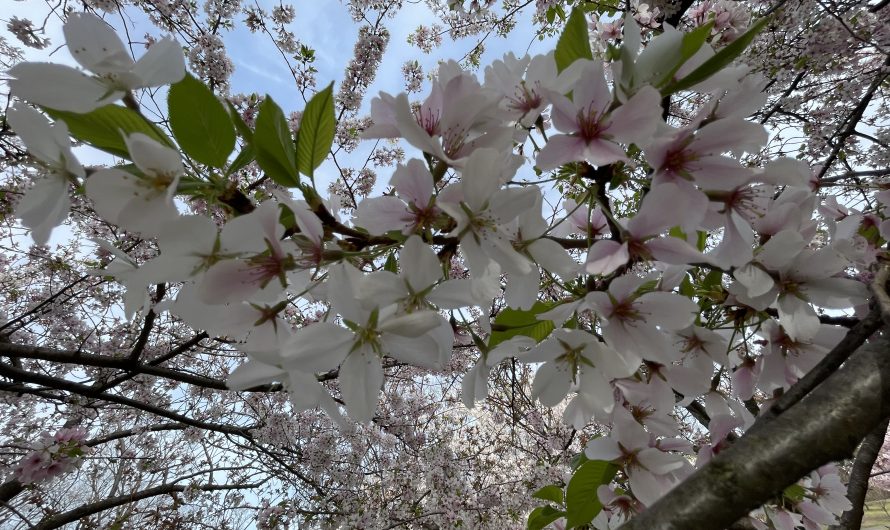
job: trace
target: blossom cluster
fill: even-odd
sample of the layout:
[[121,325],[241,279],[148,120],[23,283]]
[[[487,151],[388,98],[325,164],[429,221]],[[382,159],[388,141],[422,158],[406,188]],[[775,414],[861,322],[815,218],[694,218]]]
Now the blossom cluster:
[[86,436],[86,431],[79,428],[62,428],[53,435],[44,432],[34,445],[33,449],[14,469],[15,478],[24,484],[31,484],[46,481],[71,471],[82,464],[84,456],[90,453],[90,448],[84,444]]
[[[702,102],[688,123],[665,122],[662,102],[671,85],[694,77],[716,53],[706,42],[685,61],[677,49],[688,46],[684,34],[668,26],[641,51],[640,24],[655,28],[654,13],[641,3],[624,22],[620,58],[605,68],[601,62],[580,57],[566,65],[556,53],[518,58],[510,53],[486,68],[483,82],[453,61],[441,63],[426,99],[413,105],[406,94],[381,94],[371,102],[371,121],[362,138],[399,140],[426,155],[397,165],[389,181],[392,193],[371,197],[375,173],[359,172],[333,191],[347,200],[323,199],[312,185],[296,180],[300,199],[282,190],[240,209],[220,226],[208,217],[182,214],[175,198],[202,186],[175,149],[145,132],[121,133],[131,164],[86,172],[72,154],[64,119],[50,124],[42,114],[21,102],[10,111],[10,122],[44,172],[16,212],[39,244],[68,216],[71,189],[82,186],[96,213],[110,224],[157,242],[160,253],[141,263],[105,241],[96,242],[115,258],[100,274],[114,277],[126,287],[125,314],[167,311],[196,328],[231,341],[248,359],[228,376],[229,389],[246,390],[281,382],[297,410],[321,408],[342,427],[375,420],[386,369],[407,365],[440,372],[450,364],[456,337],[469,336],[481,353],[462,381],[463,401],[469,408],[489,394],[490,373],[507,358],[535,367],[530,395],[546,407],[560,407],[564,422],[579,430],[593,421],[610,429],[586,444],[585,457],[615,465],[623,478],[598,493],[604,508],[594,526],[613,529],[640,507],[650,505],[694,470],[692,448],[672,415],[678,401],[702,400],[709,416],[710,442],[699,448],[695,466],[704,465],[733,431],[750,427],[755,417],[740,403],[759,391],[768,398],[790,387],[842,339],[843,329],[822,322],[816,308],[843,310],[862,306],[869,295],[863,282],[846,274],[851,267],[866,270],[878,260],[877,240],[860,234],[866,215],[820,203],[808,165],[782,156],[759,165],[747,164],[743,156],[757,153],[769,138],[763,126],[744,119],[763,104],[762,78],[735,64],[688,83]],[[15,96],[47,108],[86,113],[125,98],[134,90],[176,83],[186,75],[183,53],[171,38],[157,41],[138,62],[130,59],[116,35],[95,17],[75,14],[64,28],[70,52],[93,77],[65,66],[23,63],[10,71]],[[533,312],[545,283],[560,299],[533,314],[553,329],[541,338],[520,334],[495,343],[496,328],[485,318],[472,323],[463,312],[489,308],[499,296],[514,310]],[[838,497],[836,475],[825,470],[809,478],[810,499],[800,501],[799,512],[764,509],[777,530],[805,520],[828,525],[845,505]],[[563,199],[556,212],[544,210],[548,199],[538,182],[525,177],[529,159],[537,172],[588,181],[591,191]],[[378,61],[389,35],[363,28],[367,49],[358,50],[347,83],[367,87],[366,66]],[[763,318],[724,331],[725,323],[704,314],[706,305],[749,311]],[[622,175],[642,182],[619,213],[607,196]],[[320,318],[292,329],[284,312],[295,303],[319,308]],[[151,306],[146,287],[170,281],[179,285],[175,297]],[[467,274],[457,277],[449,267],[455,254],[463,260]],[[715,272],[710,292],[690,285]],[[736,342],[735,333],[757,338],[757,349]],[[359,105],[341,94],[340,105],[352,113]],[[733,28],[732,15],[719,22],[724,35]],[[337,378],[338,395],[319,380]],[[815,218],[818,211],[828,220],[822,231]],[[486,8],[475,2],[469,13]]]

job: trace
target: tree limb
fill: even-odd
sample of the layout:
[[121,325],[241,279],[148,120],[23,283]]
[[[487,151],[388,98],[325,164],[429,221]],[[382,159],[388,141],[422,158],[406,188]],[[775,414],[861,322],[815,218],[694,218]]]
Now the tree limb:
[[780,416],[759,428],[750,430],[733,444],[642,513],[623,526],[620,530],[723,530],[811,471],[829,462],[849,458],[860,441],[890,415],[890,340],[882,337],[856,350],[844,367],[832,375],[804,399]]

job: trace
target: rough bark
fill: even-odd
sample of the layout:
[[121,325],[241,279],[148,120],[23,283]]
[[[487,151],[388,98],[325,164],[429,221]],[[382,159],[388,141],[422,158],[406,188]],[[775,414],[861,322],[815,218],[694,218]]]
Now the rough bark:
[[623,526],[620,530],[723,530],[813,470],[827,463],[849,458],[861,441],[890,415],[890,339],[880,337],[859,348],[841,369],[829,377],[809,395],[779,416],[757,429],[753,429],[649,508]]
[[864,512],[864,506],[870,475],[883,443],[889,422],[885,420],[868,435],[861,445],[856,455],[848,484],[847,496],[853,507],[842,515],[838,525],[832,526],[829,530],[860,530]]

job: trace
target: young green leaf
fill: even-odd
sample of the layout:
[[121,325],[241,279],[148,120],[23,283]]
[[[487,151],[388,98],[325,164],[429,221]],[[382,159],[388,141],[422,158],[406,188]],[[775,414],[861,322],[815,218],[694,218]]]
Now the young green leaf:
[[574,528],[588,523],[602,510],[602,505],[597,495],[597,490],[601,485],[608,484],[617,472],[617,467],[608,462],[596,460],[589,460],[581,465],[570,480],[566,490],[567,529]]
[[323,162],[330,150],[335,134],[336,123],[332,93],[333,82],[324,89],[320,91],[307,103],[300,122],[300,127],[297,139],[297,166],[300,172],[312,178],[315,169]]
[[168,147],[175,148],[173,142],[156,126],[132,110],[125,107],[114,105],[108,105],[83,114],[44,108],[45,112],[53,118],[63,120],[67,125],[71,136],[96,148],[129,160],[129,154],[123,136],[134,133],[142,133]]
[[530,310],[525,311],[508,308],[503,310],[497,317],[492,326],[492,332],[489,342],[489,347],[492,348],[498,344],[516,335],[522,335],[530,337],[539,342],[545,339],[555,327],[551,320],[537,320],[536,315],[548,311],[553,306],[542,302],[536,302]]
[[713,20],[689,32],[683,34],[676,60],[660,79],[657,79],[654,85],[656,88],[660,88],[670,83],[675,73],[693,56],[698,52],[705,43],[710,33],[713,26]]
[[555,50],[555,59],[558,71],[562,71],[578,59],[592,59],[592,53],[590,47],[588,30],[586,18],[582,9],[576,7],[572,10],[563,32],[559,38]]
[[535,492],[532,496],[539,499],[552,501],[560,505],[564,504],[563,489],[555,485],[547,485]]
[[529,514],[527,525],[527,530],[540,530],[565,515],[565,513],[554,508],[550,505],[536,508]]
[[183,79],[169,87],[168,104],[171,126],[174,136],[182,149],[193,159],[203,164],[219,168],[224,167],[235,145],[235,129],[226,108],[206,85],[190,75],[186,75]]
[[738,38],[711,57],[685,77],[671,84],[661,91],[665,95],[688,89],[697,84],[704,81],[728,65],[748,47],[755,37],[766,25],[768,21],[768,16],[760,19]]
[[267,95],[265,99],[260,105],[252,144],[255,152],[257,162],[266,174],[276,182],[289,187],[297,186],[299,182],[295,157],[294,145],[286,119],[280,107]]

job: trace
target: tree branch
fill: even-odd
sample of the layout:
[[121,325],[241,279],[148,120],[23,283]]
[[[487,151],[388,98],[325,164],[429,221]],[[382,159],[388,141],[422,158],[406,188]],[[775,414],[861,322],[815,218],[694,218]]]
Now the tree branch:
[[723,530],[811,471],[826,463],[848,458],[861,440],[890,415],[890,341],[884,336],[856,350],[844,366],[804,399],[779,417],[757,429],[752,429],[732,445],[638,516],[622,526],[620,530]]
[[884,441],[889,422],[885,420],[874,429],[865,439],[857,452],[848,484],[847,497],[853,505],[851,509],[843,513],[838,525],[831,526],[829,530],[860,530],[864,511],[864,504],[871,472]]
[[188,489],[194,489],[205,491],[248,489],[259,487],[262,483],[250,483],[252,484],[194,485],[186,485],[166,484],[134,493],[111,498],[79,507],[60,514],[47,517],[35,526],[31,530],[52,530],[91,515],[129,503],[156,496],[174,493],[182,492]]

